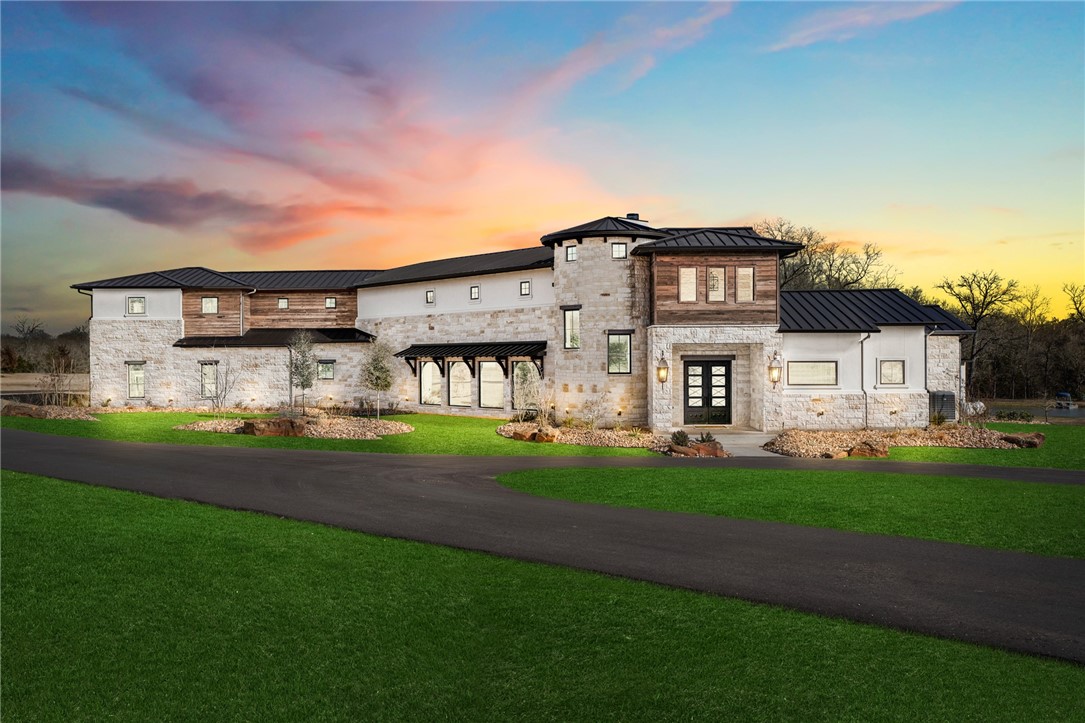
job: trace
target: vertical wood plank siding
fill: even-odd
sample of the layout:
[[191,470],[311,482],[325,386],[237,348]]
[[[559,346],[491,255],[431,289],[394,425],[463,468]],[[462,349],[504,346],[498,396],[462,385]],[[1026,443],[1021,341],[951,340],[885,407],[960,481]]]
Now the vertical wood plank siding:
[[[655,254],[653,268],[653,298],[654,324],[778,324],[778,293],[777,289],[778,261],[776,254],[764,254],[737,252],[719,252],[700,254]],[[693,267],[697,269],[697,299],[695,303],[679,303],[678,298],[679,267]],[[707,302],[707,271],[708,267],[720,267],[726,269],[726,302]],[[736,303],[736,270],[740,267],[752,267],[754,271],[754,302]]]

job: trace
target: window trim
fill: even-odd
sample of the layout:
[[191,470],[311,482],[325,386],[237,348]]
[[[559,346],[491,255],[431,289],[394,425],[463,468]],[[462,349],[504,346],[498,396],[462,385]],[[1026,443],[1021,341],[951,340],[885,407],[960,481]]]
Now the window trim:
[[[751,266],[744,266],[740,267],[736,267],[735,274],[735,303],[757,303],[756,284],[756,274],[755,267]],[[739,298],[739,292],[740,288],[739,279],[739,273],[745,271],[749,271],[750,281],[750,299],[743,299]]]
[[481,284],[474,284],[469,287],[469,301],[472,302],[476,302],[476,303],[481,301]]
[[[201,314],[219,314],[219,296],[201,296]],[[209,311],[207,308],[209,301],[213,301],[214,309]]]
[[[219,360],[199,360],[200,372],[200,395],[202,399],[213,399],[217,397],[218,389],[217,390],[218,383],[217,368],[219,364]],[[212,393],[207,393],[207,381],[204,374],[205,367],[210,367],[215,368],[214,383],[214,389]]]
[[426,306],[435,306],[436,302],[436,293],[435,289],[431,288],[425,290],[424,298]]
[[337,297],[333,296],[325,296],[325,304],[324,308],[327,310],[331,309],[332,310],[337,309]]
[[[608,375],[632,375],[632,347],[633,333],[629,330],[616,330],[607,332],[607,371]],[[614,371],[611,366],[610,350],[611,346],[611,339],[623,337],[627,340],[625,359],[627,369],[624,371]]]
[[578,261],[578,245],[570,245],[565,247],[565,262],[574,262]]
[[[698,303],[699,297],[699,267],[695,266],[679,266],[677,278],[677,303],[684,304],[694,304]],[[693,295],[692,299],[683,299],[683,288],[682,279],[683,271],[693,271]]]
[[[727,267],[706,267],[706,302],[712,304],[727,303]],[[711,284],[713,272],[719,272],[719,279],[721,286],[721,298],[713,299],[712,294]]]
[[[530,279],[526,280],[521,280],[519,283],[519,296],[522,298],[532,297],[532,283]],[[525,283],[526,285],[526,293],[525,290]]]
[[[125,316],[147,316],[147,310],[146,295],[143,296],[126,296],[125,308],[126,312]],[[141,300],[143,307],[143,311],[137,312],[132,312],[132,302],[136,300]]]
[[289,310],[289,297],[277,297],[277,310]]
[[[471,375],[471,369],[467,362],[461,360],[447,361],[448,368],[447,379],[447,403],[449,407],[456,408],[469,408],[473,406],[471,398],[471,385],[470,381]],[[466,404],[454,404],[452,400],[453,372],[457,365],[462,365],[468,372],[468,381],[467,385],[468,393],[468,400]]]
[[[877,382],[877,386],[888,387],[894,387],[898,388],[907,386],[907,367],[906,360],[902,358],[889,358],[887,359],[878,359]],[[900,364],[902,382],[889,382],[883,381],[883,364]]]
[[[628,244],[625,242],[615,242],[611,244],[611,258],[614,260],[623,260],[628,258]],[[618,249],[621,249],[621,255],[617,255]]]
[[[482,409],[505,409],[504,374],[500,364],[495,360],[478,361],[478,406]],[[502,398],[500,406],[487,406],[483,402],[482,386],[483,382],[485,365],[493,364],[502,374]]]
[[[323,359],[317,361],[317,380],[325,381],[335,379],[335,368],[336,360],[332,359]],[[322,369],[325,367],[329,368],[330,374],[329,376],[322,376]]]
[[[563,348],[567,350],[579,350],[582,346],[582,337],[580,319],[581,306],[577,306],[573,308],[563,308]],[[570,314],[575,314],[576,326],[575,339],[575,343],[571,343],[572,340],[569,333],[570,325]]]
[[[127,399],[146,399],[146,360],[134,360],[125,362],[127,378]],[[141,385],[143,389],[143,393],[139,395],[132,395],[132,374],[134,368],[139,368],[141,376]]]
[[[815,359],[810,359],[806,360],[788,360],[786,363],[787,385],[799,387],[817,387],[826,388],[839,386],[839,361],[826,359],[819,360]],[[792,370],[792,366],[802,364],[831,364],[833,367],[833,381],[828,383],[791,382]]]

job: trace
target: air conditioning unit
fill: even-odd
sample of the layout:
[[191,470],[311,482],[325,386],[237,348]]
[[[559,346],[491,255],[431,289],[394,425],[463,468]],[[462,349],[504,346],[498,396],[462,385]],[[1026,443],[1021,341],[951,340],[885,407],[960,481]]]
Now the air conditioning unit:
[[929,398],[930,416],[932,420],[937,416],[939,416],[946,421],[957,421],[957,411],[956,396],[954,392],[946,391],[932,391]]

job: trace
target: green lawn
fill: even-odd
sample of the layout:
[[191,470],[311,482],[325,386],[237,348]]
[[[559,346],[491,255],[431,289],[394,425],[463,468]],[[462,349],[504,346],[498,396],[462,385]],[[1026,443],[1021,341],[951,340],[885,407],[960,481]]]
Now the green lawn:
[[539,470],[505,474],[498,479],[504,485],[537,495],[585,502],[776,521],[812,526],[931,539],[1047,555],[1085,557],[1085,486],[1033,484],[986,479],[840,471],[821,472],[683,468],[622,470],[621,474],[600,475],[598,470],[572,469]]
[[116,413],[99,415],[100,422],[69,420],[44,420],[16,417],[2,417],[2,426],[54,434],[124,441],[217,446],[271,447],[289,449],[315,449],[382,453],[496,456],[646,456],[654,454],[646,450],[516,442],[494,433],[503,420],[423,414],[416,414],[386,417],[412,425],[416,430],[410,434],[392,435],[374,441],[264,437],[174,430],[174,426],[214,417],[210,415],[176,412],[149,412],[145,413]]
[[1004,466],[1019,466],[1073,469],[1085,469],[1085,425],[1044,425],[1000,423],[987,425],[993,429],[1011,433],[1042,432],[1047,439],[1041,448],[1004,450],[992,449],[972,449],[929,447],[891,447],[889,459],[905,461],[929,461]]
[[561,568],[358,534],[326,527],[6,472],[2,481],[2,704],[5,721],[189,720],[647,720],[1080,720],[1085,718],[1085,667]]

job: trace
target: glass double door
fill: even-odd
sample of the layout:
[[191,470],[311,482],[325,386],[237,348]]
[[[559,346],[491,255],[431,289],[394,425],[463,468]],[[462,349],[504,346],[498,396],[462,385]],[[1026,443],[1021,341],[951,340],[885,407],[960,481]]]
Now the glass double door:
[[731,404],[732,364],[731,360],[711,360],[707,361],[687,361],[684,365],[684,424],[730,424],[732,420]]

